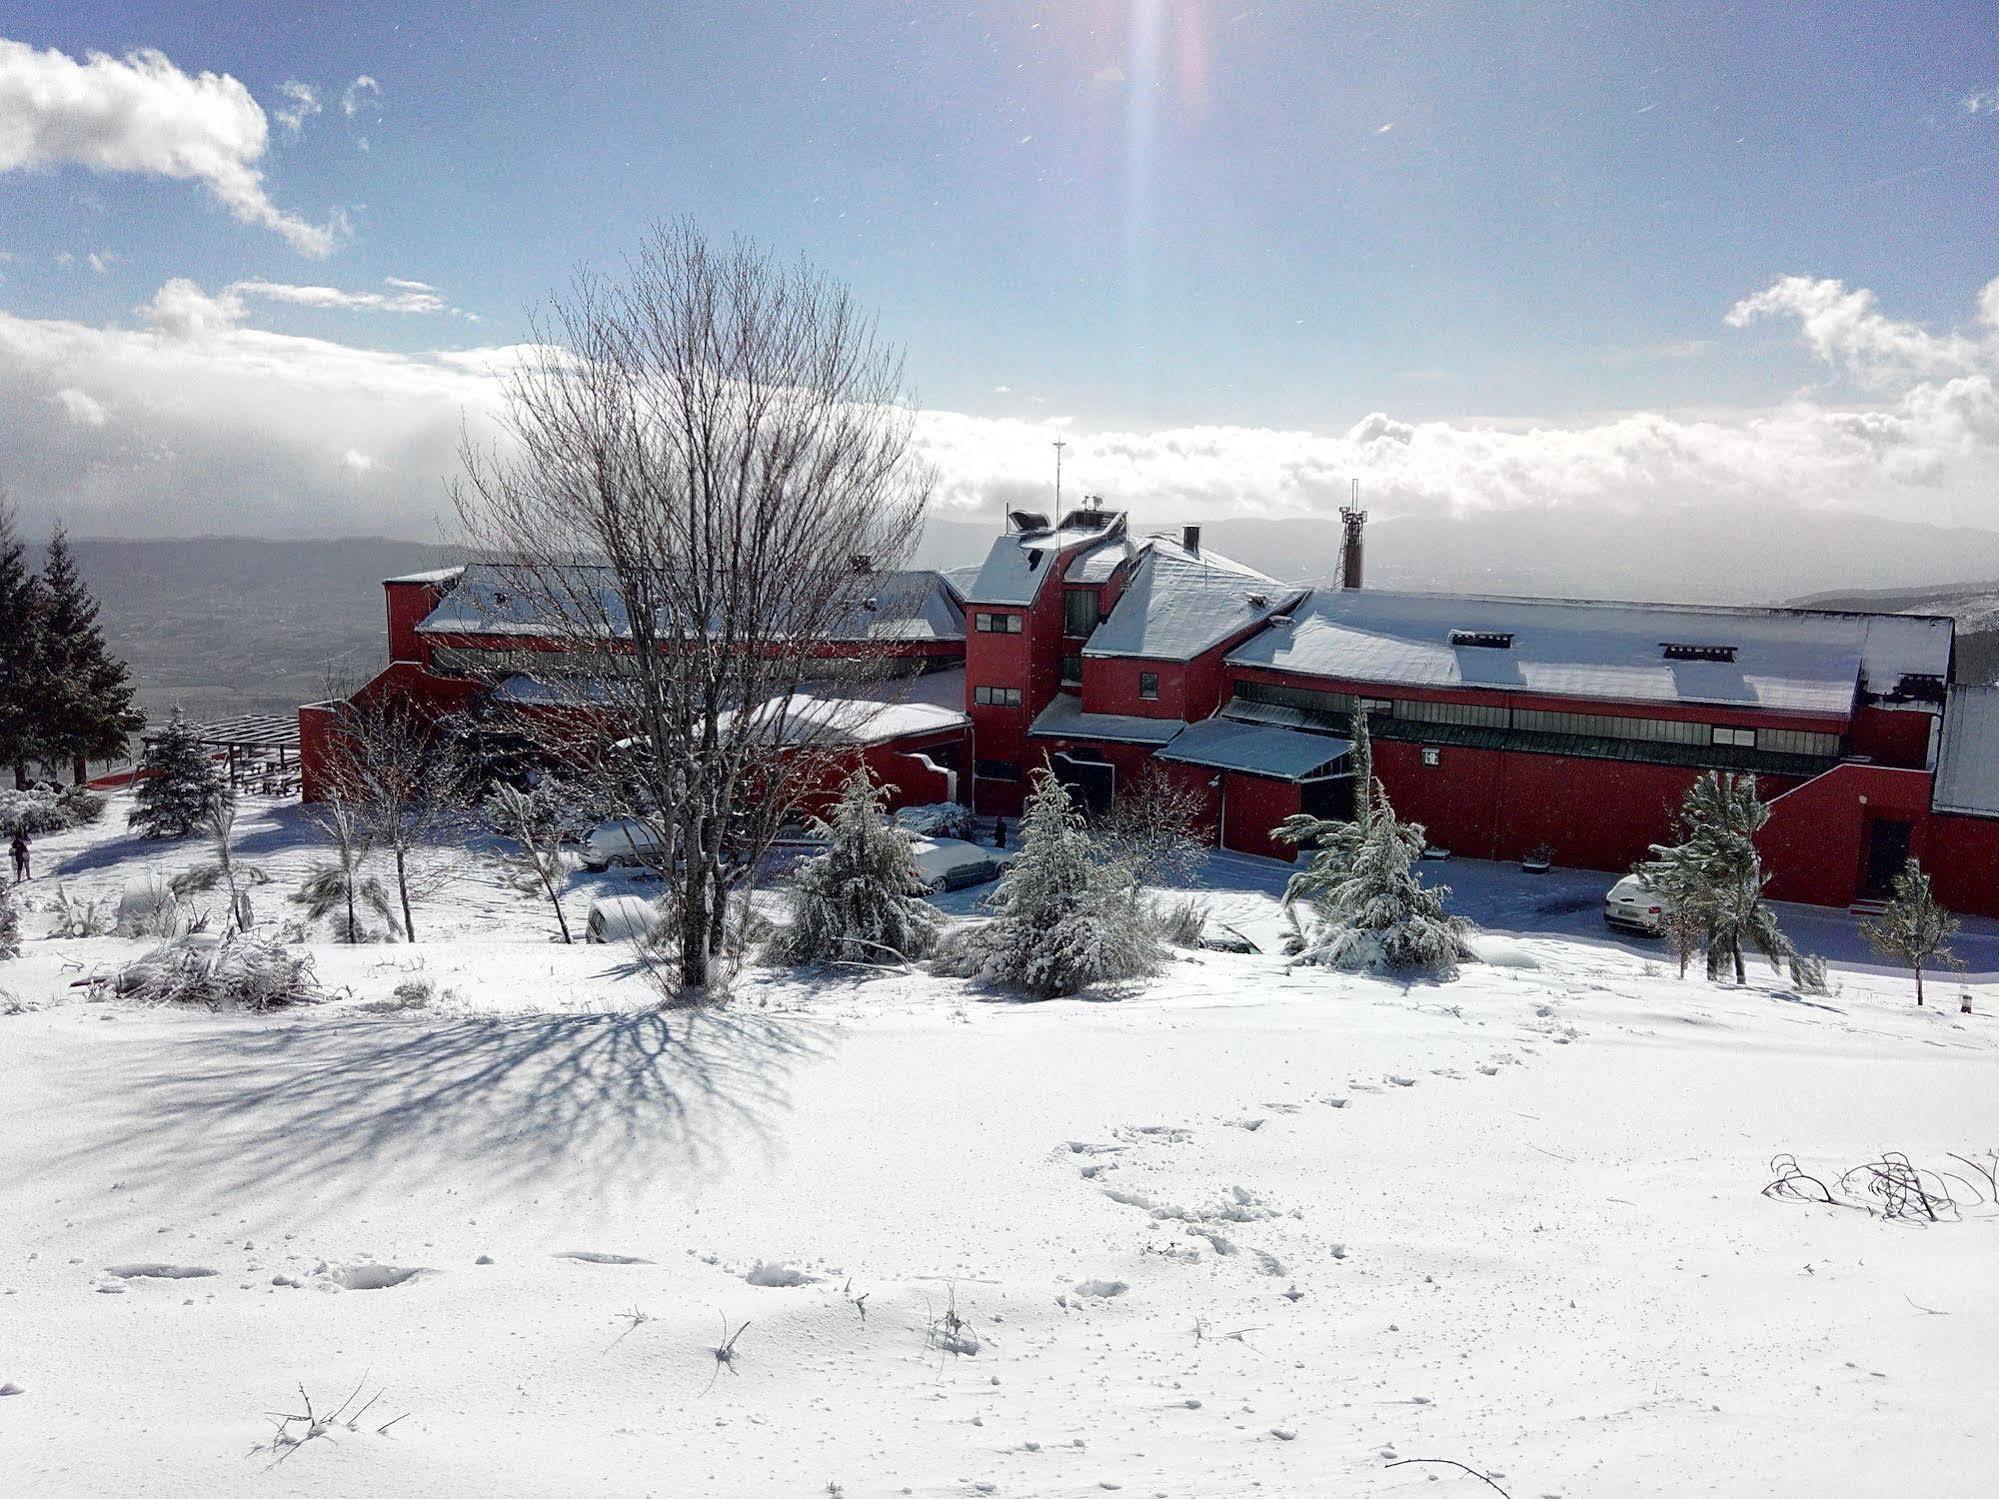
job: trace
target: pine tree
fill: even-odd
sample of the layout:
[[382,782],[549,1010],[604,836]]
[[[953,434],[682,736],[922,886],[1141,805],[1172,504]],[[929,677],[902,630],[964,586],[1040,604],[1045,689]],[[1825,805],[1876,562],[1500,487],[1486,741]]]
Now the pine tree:
[[1922,871],[1917,860],[1911,858],[1893,882],[1892,897],[1878,919],[1863,922],[1862,934],[1874,948],[1910,967],[1915,981],[1917,1006],[1924,1006],[1923,976],[1926,968],[1961,968],[1965,965],[1948,946],[1960,926],[1955,917],[1932,896],[1930,877]]
[[965,937],[959,969],[1018,987],[1040,997],[1067,995],[1097,983],[1135,978],[1154,971],[1163,953],[1151,915],[1131,897],[1130,869],[1095,845],[1062,784],[1047,770],[1037,771],[1019,828],[1019,850],[988,903],[994,918]]
[[194,730],[176,707],[161,733],[147,743],[139,768],[134,807],[127,821],[147,838],[185,838],[210,817],[216,798],[229,795]]
[[11,884],[0,884],[0,960],[18,958],[21,950],[21,938],[19,916]]
[[44,586],[28,565],[26,546],[17,533],[13,508],[0,496],[0,621],[6,625],[0,629],[0,767],[12,767],[16,789],[26,789],[28,762],[45,752],[47,685],[43,675],[46,602]]
[[128,667],[110,652],[98,621],[98,607],[83,579],[64,530],[58,526],[49,543],[42,579],[45,603],[42,674],[50,692],[44,710],[46,754],[70,759],[76,785],[87,780],[87,761],[124,755],[131,735],[143,727],[144,717],[134,709]]
[[778,961],[799,964],[837,960],[873,964],[915,960],[928,956],[937,944],[940,915],[919,894],[922,888],[909,836],[884,815],[885,793],[863,767],[848,778],[830,815],[812,823],[825,848],[797,871],[790,888],[791,924],[773,939],[772,954]]
[[1763,895],[1767,880],[1753,839],[1769,818],[1769,807],[1757,797],[1755,777],[1709,770],[1689,787],[1678,820],[1679,843],[1671,846],[1653,845],[1653,858],[1636,867],[1644,885],[1699,925],[1711,980],[1731,966],[1736,984],[1746,982],[1744,947],[1754,947],[1780,969],[1793,950]]
[[1416,870],[1425,842],[1422,825],[1400,823],[1383,789],[1375,784],[1359,800],[1367,821],[1344,825],[1358,831],[1321,846],[1311,866],[1290,881],[1284,903],[1295,924],[1298,905],[1309,904],[1317,917],[1312,931],[1304,939],[1295,961],[1356,971],[1455,978],[1460,963],[1474,959],[1470,922],[1445,910],[1448,886],[1426,886]]

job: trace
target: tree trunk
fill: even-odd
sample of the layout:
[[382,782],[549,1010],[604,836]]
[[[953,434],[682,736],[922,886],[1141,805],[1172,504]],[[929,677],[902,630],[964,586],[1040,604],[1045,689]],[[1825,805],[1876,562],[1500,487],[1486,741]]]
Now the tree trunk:
[[1746,983],[1746,976],[1744,958],[1739,940],[1731,942],[1730,946],[1735,984],[1739,987]]
[[1923,969],[1919,964],[1913,967],[1916,986],[1916,1002],[1919,1007],[1924,1007]]
[[357,926],[354,899],[354,885],[351,873],[345,883],[345,888],[347,920],[347,942],[351,945],[355,943]]
[[410,901],[407,888],[406,859],[406,851],[399,845],[395,851],[395,861],[398,889],[405,929],[405,940],[411,943],[415,941]]
[[86,757],[80,754],[74,757],[72,765],[73,775],[73,783],[80,788],[88,782],[88,766]]
[[28,783],[27,765],[25,761],[17,760],[13,767],[15,790],[26,790]]

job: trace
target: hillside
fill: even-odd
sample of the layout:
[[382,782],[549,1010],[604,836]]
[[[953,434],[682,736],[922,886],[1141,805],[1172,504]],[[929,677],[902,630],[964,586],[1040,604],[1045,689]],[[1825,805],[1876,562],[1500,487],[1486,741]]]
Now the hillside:
[[1999,682],[1999,579],[1910,589],[1892,588],[1812,594],[1789,601],[1804,607],[1871,610],[1947,615],[1958,621],[1956,680],[1983,683]]

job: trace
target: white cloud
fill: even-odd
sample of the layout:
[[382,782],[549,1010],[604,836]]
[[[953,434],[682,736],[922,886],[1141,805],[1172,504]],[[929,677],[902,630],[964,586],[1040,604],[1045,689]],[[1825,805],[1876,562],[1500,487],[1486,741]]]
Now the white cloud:
[[103,405],[83,391],[73,387],[65,387],[55,391],[52,399],[74,423],[89,427],[102,427],[108,422],[108,414]]
[[1966,113],[1974,116],[1983,115],[1999,115],[1999,85],[1994,88],[1969,94],[1963,99],[1962,104]]
[[240,221],[274,230],[303,254],[329,255],[342,230],[339,218],[321,227],[280,210],[269,197],[258,165],[269,143],[266,115],[241,83],[229,75],[184,73],[160,52],[143,48],[119,58],[92,52],[79,61],[58,50],[39,51],[22,43],[0,38],[0,172],[80,165],[99,172],[144,174],[200,182]]
[[322,112],[322,105],[317,91],[312,85],[296,80],[288,80],[280,85],[278,93],[285,102],[272,110],[272,115],[290,136],[298,137],[307,119]]
[[259,279],[233,283],[227,291],[238,296],[323,309],[377,311],[418,314],[459,312],[447,304],[435,288],[387,277],[384,283],[392,289],[387,292],[353,292],[331,287],[274,283]]
[[395,289],[417,292],[436,292],[439,288],[426,282],[390,276],[384,278],[385,284]]
[[382,93],[380,86],[374,78],[366,74],[356,77],[342,93],[341,106],[344,115],[351,119],[364,111],[380,113]]
[[86,257],[87,263],[92,271],[101,275],[107,273],[111,265],[115,263],[119,258],[115,253],[108,251],[90,253]]
[[[1068,438],[1064,482],[1143,512],[1184,518],[1335,513],[1356,477],[1376,515],[1563,506],[1644,514],[1657,504],[1813,506],[1946,524],[1992,526],[1990,475],[1999,469],[1999,356],[1985,340],[1946,347],[1977,367],[1910,380],[1864,404],[1804,396],[1767,409],[1706,413],[1635,412],[1564,425],[1410,421],[1382,411],[1330,433],[1243,426],[1189,426],[1153,431],[1094,430],[1045,420],[924,411],[919,441],[940,472],[939,518],[987,518],[1047,490],[1052,437]],[[7,481],[32,523],[64,513],[77,529],[101,533],[430,534],[448,509],[444,481],[456,471],[461,420],[482,436],[499,405],[499,378],[519,351],[497,347],[411,356],[251,327],[255,296],[236,286],[211,295],[189,280],[161,287],[132,329],[0,315],[0,429],[11,433]],[[1793,317],[1807,346],[1843,361],[1847,344],[1905,352],[1914,331],[1888,321],[1867,297],[1865,318],[1843,317],[1829,333],[1824,310],[1855,294],[1794,296],[1780,281],[1741,317]],[[95,427],[63,391],[79,392],[116,419]],[[52,399],[72,421],[46,421]]]
[[1937,335],[1913,323],[1890,318],[1879,311],[1873,291],[1847,288],[1842,281],[1794,275],[1783,277],[1761,292],[1738,302],[1725,317],[1727,325],[1740,329],[1763,317],[1796,318],[1806,343],[1820,359],[1865,385],[1889,389],[1913,379],[1945,377],[1973,372],[1994,365],[1994,334],[1999,332],[1999,279],[1985,286],[1979,300],[1980,339],[1953,332]]

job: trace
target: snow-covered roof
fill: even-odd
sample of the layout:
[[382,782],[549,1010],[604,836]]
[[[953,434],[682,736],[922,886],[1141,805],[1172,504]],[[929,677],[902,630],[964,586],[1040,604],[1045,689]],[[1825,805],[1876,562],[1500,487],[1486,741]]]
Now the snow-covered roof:
[[1276,582],[1260,572],[1206,549],[1190,552],[1177,541],[1158,536],[1147,540],[1142,554],[1108,619],[1091,636],[1083,654],[1089,657],[1117,656],[1187,661],[1296,603],[1304,593]]
[[1349,740],[1287,729],[1213,718],[1190,725],[1159,753],[1160,759],[1248,773],[1284,780],[1302,780],[1349,753],[1352,747]]
[[[882,702],[842,696],[820,696],[802,692],[792,695],[783,725],[783,743],[832,742],[860,745],[874,745],[916,735],[966,728],[971,720],[962,710],[923,702]],[[767,708],[761,716],[774,716],[776,710]]]
[[[609,566],[578,565],[557,571],[500,564],[474,564],[463,569],[463,577],[416,628],[423,634],[464,634],[542,637],[550,633],[550,620],[570,620],[569,634],[623,638],[631,633],[624,600]],[[959,601],[939,573],[920,570],[858,575],[853,580],[852,604],[824,633],[832,641],[950,641],[964,638],[964,616]]]
[[1077,696],[1065,693],[1057,695],[1035,719],[1028,732],[1034,737],[1087,738],[1126,743],[1162,745],[1172,740],[1184,727],[1182,720],[1084,712]]
[[1127,538],[1122,536],[1087,549],[1073,558],[1064,575],[1064,582],[1080,584],[1101,584],[1109,581],[1118,566],[1135,555],[1137,547]]
[[449,582],[455,580],[466,570],[463,564],[455,566],[451,566],[416,572],[389,578],[383,580],[384,584],[428,584]]
[[1071,548],[1122,537],[1125,524],[1123,513],[1076,511],[1056,526],[1013,531],[996,538],[966,597],[967,603],[1022,607],[1032,603],[1047,566],[1056,555]]
[[1904,629],[1897,617],[1800,611],[1471,596],[1358,589],[1315,591],[1285,625],[1276,625],[1229,653],[1228,662],[1387,686],[1492,689],[1611,700],[1702,703],[1844,717],[1850,714],[1865,660],[1872,680],[1892,682],[1906,672],[1938,670],[1937,645],[1948,657],[1948,638]]
[[1999,816],[1999,685],[1955,685],[1950,688],[1945,708],[1932,805],[1937,811]]
[[1924,676],[1948,681],[1956,621],[1945,616],[1902,614],[1861,614],[1844,616],[1864,621],[1865,637],[1862,653],[1865,690],[1883,697],[1895,693],[1903,676]]

